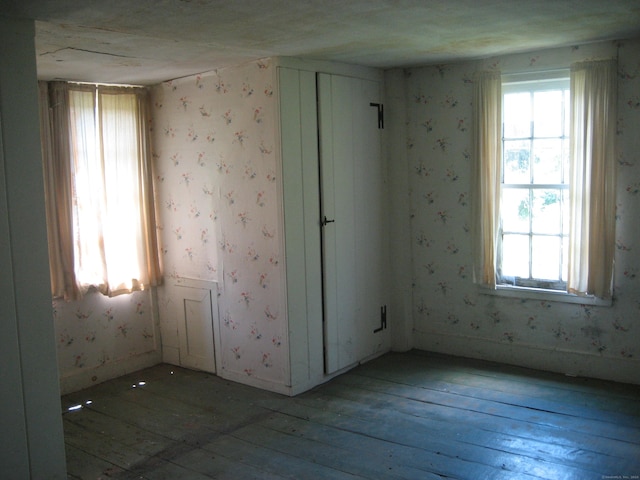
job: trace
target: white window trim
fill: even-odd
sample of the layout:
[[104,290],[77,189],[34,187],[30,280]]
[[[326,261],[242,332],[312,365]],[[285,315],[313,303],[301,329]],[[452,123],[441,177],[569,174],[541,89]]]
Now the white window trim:
[[478,285],[478,290],[480,294],[511,298],[525,299],[529,299],[541,301],[551,301],[565,303],[609,307],[613,304],[612,299],[605,299],[592,296],[581,296],[563,291],[504,285],[496,285],[495,289],[485,285]]
[[544,81],[549,82],[550,88],[558,88],[558,84],[562,85],[566,79],[570,78],[570,68],[558,68],[560,69],[543,70],[535,72],[525,72],[503,73],[501,76],[503,88],[503,93],[505,85],[508,89],[511,84],[541,83],[539,82]]

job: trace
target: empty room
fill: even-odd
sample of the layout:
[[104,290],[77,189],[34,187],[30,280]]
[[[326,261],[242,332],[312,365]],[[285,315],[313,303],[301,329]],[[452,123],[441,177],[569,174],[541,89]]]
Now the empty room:
[[5,1],[0,11],[0,186],[2,406],[1,479],[205,479],[209,478],[306,479],[575,479],[640,478],[640,226],[640,8],[635,1],[299,1],[126,1]]

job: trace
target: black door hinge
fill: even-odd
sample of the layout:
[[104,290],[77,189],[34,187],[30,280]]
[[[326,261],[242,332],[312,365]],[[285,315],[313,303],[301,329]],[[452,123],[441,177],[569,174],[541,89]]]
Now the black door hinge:
[[385,305],[381,306],[381,323],[380,327],[374,330],[374,333],[377,333],[387,328],[387,307],[388,306]]
[[376,107],[377,108],[378,116],[378,128],[380,129],[384,129],[384,108],[383,104],[375,103],[370,103],[371,108],[372,107]]

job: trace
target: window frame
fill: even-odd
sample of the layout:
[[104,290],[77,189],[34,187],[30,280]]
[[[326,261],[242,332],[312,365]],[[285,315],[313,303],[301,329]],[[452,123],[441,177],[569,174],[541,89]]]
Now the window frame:
[[[586,184],[592,193],[585,198],[572,190],[570,200],[569,239],[567,291],[497,285],[497,252],[500,221],[501,187],[502,147],[502,73],[494,68],[477,72],[474,76],[473,101],[473,142],[474,156],[472,189],[477,200],[473,204],[473,279],[480,292],[523,299],[533,298],[589,305],[612,305],[614,294],[615,222],[615,183],[616,173],[615,136],[617,65],[615,57],[601,60],[590,60],[573,63],[570,68],[570,108],[572,118],[570,124],[570,183]],[[572,248],[575,242],[589,241],[589,249]],[[596,169],[603,173],[589,178],[586,172]],[[516,78],[524,78],[529,72],[511,74]],[[536,74],[544,76],[553,70],[541,71]],[[603,208],[591,208],[594,200]],[[514,225],[519,221],[517,209]],[[597,116],[588,115],[587,112],[597,112]],[[588,274],[593,271],[597,276]]]
[[[477,286],[479,294],[494,296],[524,300],[547,301],[594,306],[609,307],[613,306],[613,298],[602,298],[594,296],[585,296],[567,292],[566,282],[563,289],[557,289],[541,288],[535,285],[520,285],[500,283],[501,279],[498,274],[495,287],[478,282]],[[530,83],[538,81],[548,81],[551,86],[554,79],[570,77],[570,69],[558,69],[541,72],[530,72],[501,75],[501,84],[504,89],[505,84]],[[498,241],[498,251],[502,246],[502,227],[500,227],[500,233]],[[504,138],[504,124],[502,120],[501,146]],[[501,103],[503,100],[504,90],[501,94]],[[563,80],[563,84],[570,83]],[[502,180],[500,187],[502,191]]]
[[[563,70],[512,75],[502,75],[502,110],[501,114],[502,120],[501,140],[502,148],[502,176],[500,185],[501,201],[505,190],[524,190],[528,192],[531,206],[534,192],[552,189],[565,191],[569,191],[568,176],[568,166],[561,160],[561,176],[560,183],[538,183],[534,181],[533,157],[529,156],[530,162],[528,170],[529,183],[505,183],[505,141],[518,141],[529,142],[530,152],[536,140],[553,139],[561,140],[567,149],[570,139],[570,134],[568,122],[570,96],[569,92],[570,82],[570,71]],[[567,293],[567,282],[562,279],[563,261],[563,247],[568,240],[568,234],[562,224],[564,212],[561,198],[560,213],[560,228],[558,232],[550,233],[536,233],[532,225],[533,215],[529,215],[527,232],[508,231],[503,228],[503,219],[501,215],[498,235],[497,287],[502,288],[511,287],[563,293]],[[536,136],[533,117],[530,122],[528,135],[521,137],[507,137],[504,118],[505,96],[514,93],[529,93],[532,97],[533,92],[554,91],[565,91],[563,101],[562,135],[558,136]],[[533,277],[533,236],[559,237],[560,245],[558,272],[558,279]],[[507,276],[502,274],[503,239],[505,234],[526,236],[528,240],[528,277]]]

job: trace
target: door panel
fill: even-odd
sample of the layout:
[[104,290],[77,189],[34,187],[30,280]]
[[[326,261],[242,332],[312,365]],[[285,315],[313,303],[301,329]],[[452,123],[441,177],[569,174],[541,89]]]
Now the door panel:
[[187,367],[207,371],[212,373],[216,372],[214,349],[214,335],[211,291],[207,289],[180,287],[175,288],[181,293],[180,297],[182,301],[181,309],[178,313],[178,331],[180,342],[180,365]]
[[385,173],[381,154],[377,112],[370,104],[380,102],[380,86],[377,82],[336,75],[318,74],[318,105],[322,219],[327,219],[323,224],[323,263],[325,366],[326,373],[331,373],[351,365],[385,347],[386,332],[377,335],[373,332],[380,324],[380,308],[384,303],[382,283],[384,276],[383,266],[386,253],[384,246],[384,223]]

